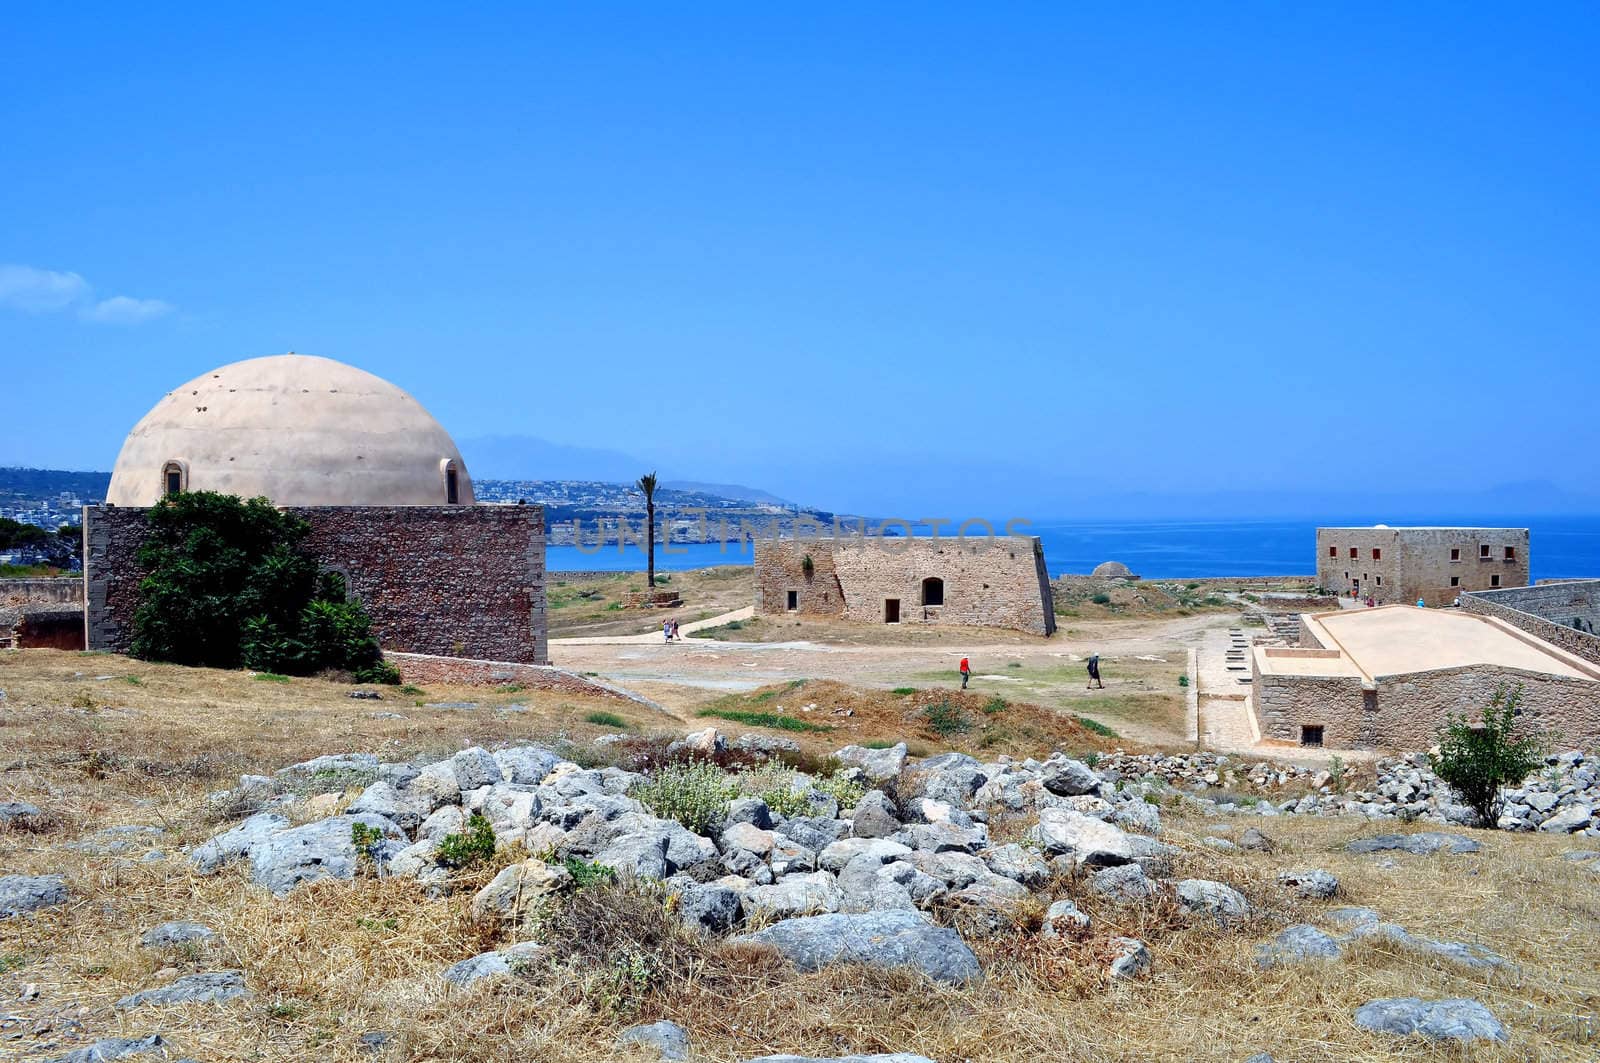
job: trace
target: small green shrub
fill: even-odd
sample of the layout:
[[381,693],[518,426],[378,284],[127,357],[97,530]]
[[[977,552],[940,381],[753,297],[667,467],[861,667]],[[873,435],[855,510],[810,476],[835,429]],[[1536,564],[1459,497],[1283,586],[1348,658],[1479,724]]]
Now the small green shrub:
[[611,727],[622,729],[627,729],[629,725],[626,720],[617,714],[606,711],[596,711],[586,714],[584,718],[586,722],[600,726]]
[[1074,720],[1087,730],[1102,737],[1113,738],[1121,737],[1113,729],[1098,721],[1081,715],[1076,715]]
[[875,750],[889,749],[896,745],[894,741],[880,739],[878,740],[871,740],[860,743],[863,748]]
[[676,820],[687,829],[699,834],[707,834],[725,817],[730,801],[740,793],[738,782],[711,763],[696,761],[664,765],[642,786],[635,790],[634,796],[657,817]]
[[745,710],[709,708],[697,712],[697,716],[723,719],[748,725],[795,732],[807,732],[824,733],[833,730],[830,726],[780,714]]
[[474,812],[467,820],[465,833],[448,833],[439,843],[436,853],[437,862],[448,868],[458,869],[489,861],[495,854],[497,842],[492,825],[482,814]]
[[1101,605],[1107,605],[1111,603],[1111,598],[1108,594],[1101,592],[1092,596],[1091,600],[1094,604]]
[[890,692],[896,695],[912,695],[918,693],[918,688],[910,687],[897,687]]
[[866,787],[852,780],[839,776],[830,776],[817,782],[814,787],[834,798],[841,809],[852,809],[859,803],[866,793]]
[[1100,760],[1100,754],[1096,751],[1090,751],[1081,758],[1083,763],[1091,768],[1096,767]]
[[603,884],[610,884],[616,880],[615,868],[595,862],[584,861],[575,857],[568,857],[562,864],[572,877],[575,887],[580,890]]
[[973,727],[972,721],[961,707],[951,703],[947,698],[923,708],[923,715],[930,730],[941,738],[969,732]]
[[1524,689],[1519,685],[1510,689],[1498,687],[1489,705],[1485,707],[1481,724],[1472,724],[1465,715],[1449,714],[1437,734],[1438,753],[1429,753],[1430,768],[1478,814],[1482,827],[1495,828],[1499,817],[1502,787],[1518,784],[1541,765],[1548,742],[1545,735],[1521,725],[1519,707]]
[[1178,683],[1181,688],[1187,688],[1189,685],[1189,678],[1187,674],[1179,675]]
[[996,715],[1004,711],[1009,707],[1006,701],[1003,697],[996,695],[983,705],[982,710],[986,715]]
[[404,695],[413,696],[424,695],[426,691],[422,688],[412,684],[405,684],[399,688],[399,693]]
[[143,686],[143,681],[141,677],[134,675],[128,675],[123,677],[125,682],[134,686]]
[[289,683],[291,679],[287,676],[282,674],[271,672],[256,672],[253,678],[259,681],[278,683]]

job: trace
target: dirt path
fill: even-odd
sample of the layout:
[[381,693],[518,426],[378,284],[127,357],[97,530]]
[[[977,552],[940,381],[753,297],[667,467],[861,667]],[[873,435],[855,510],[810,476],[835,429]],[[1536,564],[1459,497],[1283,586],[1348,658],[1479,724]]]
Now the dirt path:
[[[658,627],[655,631],[633,635],[585,636],[566,638],[555,638],[548,640],[551,651],[556,652],[566,647],[589,645],[640,645],[656,643],[667,645]],[[727,624],[736,621],[749,620],[754,614],[754,606],[746,607],[681,625],[680,634],[686,636],[698,631]]]

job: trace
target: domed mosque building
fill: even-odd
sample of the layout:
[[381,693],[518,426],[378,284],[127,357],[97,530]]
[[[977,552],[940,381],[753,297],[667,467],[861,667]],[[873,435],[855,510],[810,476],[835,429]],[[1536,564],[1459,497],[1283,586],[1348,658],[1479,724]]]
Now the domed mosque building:
[[324,568],[343,573],[349,592],[364,603],[384,652],[542,665],[547,659],[544,582],[544,513],[539,505],[476,505],[467,466],[448,432],[406,391],[370,373],[335,360],[291,353],[236,362],[205,373],[168,393],[133,427],[120,450],[104,505],[85,510],[86,641],[89,648],[126,652],[140,577],[135,556],[147,526],[145,510],[176,491],[208,491],[267,499],[311,525],[306,545]]

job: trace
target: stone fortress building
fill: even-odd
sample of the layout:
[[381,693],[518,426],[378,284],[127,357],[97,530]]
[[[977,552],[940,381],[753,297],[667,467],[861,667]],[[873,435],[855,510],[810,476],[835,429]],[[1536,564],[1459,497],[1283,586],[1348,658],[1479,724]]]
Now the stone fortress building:
[[1040,539],[1028,536],[963,537],[857,537],[756,539],[754,554],[758,614],[826,616],[874,624],[924,623],[1010,628],[1048,636],[1056,630],[1054,607]]
[[533,664],[547,663],[544,512],[540,505],[475,506],[470,474],[448,432],[407,392],[363,370],[324,358],[291,354],[238,361],[201,375],[169,393],[132,429],[115,464],[105,505],[84,508],[85,631],[88,648],[124,652],[130,644],[140,573],[134,556],[146,530],[146,509],[171,492],[209,490],[249,497],[263,496],[306,521],[312,527],[306,545],[323,568],[340,572],[372,618],[374,632],[386,652]]
[[1373,597],[1379,604],[1424,602],[1429,606],[1448,606],[1465,592],[1527,586],[1530,580],[1528,528],[1376,527],[1321,527],[1316,532],[1317,579],[1320,586],[1339,596]]

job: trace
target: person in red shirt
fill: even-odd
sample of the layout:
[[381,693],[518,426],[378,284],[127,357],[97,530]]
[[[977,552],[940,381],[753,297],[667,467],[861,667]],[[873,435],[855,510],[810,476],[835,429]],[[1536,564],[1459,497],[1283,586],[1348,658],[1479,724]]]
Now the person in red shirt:
[[959,663],[959,670],[961,677],[961,689],[966,689],[968,684],[971,669],[968,658],[962,657]]

